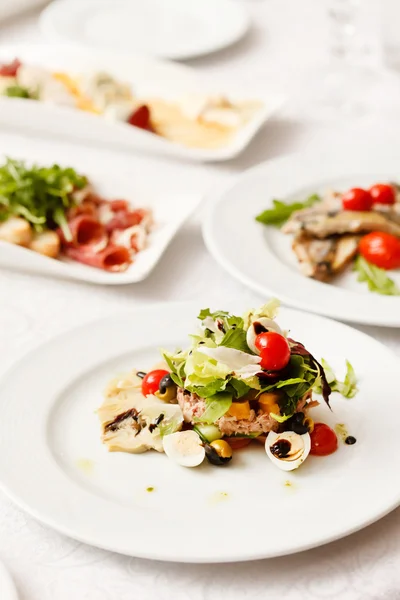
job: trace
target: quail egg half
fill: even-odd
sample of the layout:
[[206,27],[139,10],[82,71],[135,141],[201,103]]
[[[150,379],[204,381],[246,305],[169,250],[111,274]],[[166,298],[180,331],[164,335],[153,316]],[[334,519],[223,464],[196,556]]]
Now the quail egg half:
[[247,331],[246,338],[247,344],[252,352],[256,354],[261,354],[255,345],[256,338],[260,333],[272,331],[278,333],[282,335],[282,331],[280,327],[271,319],[266,317],[260,317],[252,322],[249,327]]
[[291,431],[287,431],[280,433],[276,433],[271,431],[268,435],[265,444],[265,449],[268,456],[272,462],[282,470],[289,471],[296,469],[305,461],[309,454],[311,447],[311,440],[309,432],[301,435]]
[[188,430],[170,434],[163,437],[163,446],[165,454],[176,463],[182,466],[189,467],[195,467],[201,464],[205,457],[205,449],[199,436],[194,430]]

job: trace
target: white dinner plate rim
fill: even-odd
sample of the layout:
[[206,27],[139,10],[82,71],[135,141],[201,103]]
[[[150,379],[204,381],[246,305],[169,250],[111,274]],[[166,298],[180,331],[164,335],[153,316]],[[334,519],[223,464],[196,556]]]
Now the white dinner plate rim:
[[[71,528],[56,522],[50,517],[45,516],[41,511],[31,507],[27,502],[16,494],[0,478],[0,488],[8,497],[25,511],[35,518],[59,532],[81,542],[91,544],[100,548],[142,558],[169,562],[198,563],[218,563],[248,561],[282,556],[304,551],[335,541],[358,531],[382,518],[396,508],[400,503],[400,489],[395,499],[368,519],[351,527],[346,528],[317,542],[299,544],[291,550],[282,552],[271,551],[267,552],[261,550],[248,553],[246,555],[238,554],[226,556],[213,556],[209,557],[189,555],[184,551],[166,556],[155,551],[143,552],[136,549],[132,552],[99,540],[95,536],[91,538],[86,535],[81,536],[75,531],[71,533]],[[31,351],[23,355],[14,365],[1,375],[2,382],[7,380],[23,366],[33,352],[45,351],[47,347],[56,344],[71,335],[77,336],[81,332],[107,322],[114,317],[110,315],[99,319],[93,320],[58,335]],[[319,315],[315,315],[290,308],[282,308],[284,314],[300,317],[303,313],[320,324],[328,322],[343,331],[355,334],[361,339],[363,338],[371,340],[371,336],[358,331],[347,325]],[[159,309],[172,308],[177,310],[198,309],[198,303],[188,302],[173,302],[171,303],[153,303],[144,307],[146,312],[151,310],[156,314]],[[375,344],[394,359],[398,360],[396,356],[381,343],[373,340]],[[127,317],[141,311],[143,307],[139,307],[134,311],[125,312],[123,316]]]
[[[258,282],[236,266],[232,257],[225,254],[216,235],[212,233],[215,214],[219,206],[223,204],[237,186],[263,174],[279,165],[288,166],[293,161],[304,155],[315,155],[315,146],[311,151],[307,149],[304,153],[294,151],[269,161],[264,161],[246,170],[236,178],[234,182],[227,185],[224,190],[216,196],[211,196],[207,203],[202,224],[202,233],[205,244],[210,253],[221,266],[236,279],[259,294],[276,296],[287,306],[327,317],[333,319],[337,319],[351,323],[389,327],[400,327],[400,313],[394,308],[394,302],[400,301],[396,296],[382,296],[371,292],[367,295],[360,294],[359,298],[368,302],[378,303],[383,299],[392,303],[392,310],[385,312],[385,310],[377,311],[368,319],[354,308],[349,314],[342,310],[338,310],[333,304],[322,304],[317,308],[308,301],[303,301],[297,298],[291,293],[284,292],[273,285]],[[293,277],[300,277],[304,283],[315,282],[296,272]],[[252,217],[254,224],[261,228],[261,225],[255,223],[255,213]],[[384,166],[376,170],[382,172]],[[324,295],[329,301],[329,293]],[[318,171],[314,179],[318,180]],[[300,188],[304,187],[304,183],[300,183]],[[296,185],[292,192],[297,192]],[[266,199],[265,208],[269,205]],[[343,290],[344,294],[348,294],[347,290]],[[339,179],[340,174],[336,174]]]
[[[229,47],[233,45],[244,37],[249,30],[251,23],[250,15],[244,7],[230,0],[222,0],[226,10],[235,11],[238,16],[240,13],[241,26],[235,31],[231,31],[229,35],[225,35],[219,42],[215,42],[211,45],[200,47],[196,51],[190,50],[176,52],[158,53],[154,56],[157,58],[175,61],[183,61],[209,55]],[[43,9],[39,18],[39,26],[44,36],[53,41],[67,42],[78,45],[89,46],[90,44],[72,39],[69,35],[64,32],[59,30],[54,20],[54,15],[63,11],[67,3],[66,0],[56,0]],[[75,0],[75,4],[79,3]]]

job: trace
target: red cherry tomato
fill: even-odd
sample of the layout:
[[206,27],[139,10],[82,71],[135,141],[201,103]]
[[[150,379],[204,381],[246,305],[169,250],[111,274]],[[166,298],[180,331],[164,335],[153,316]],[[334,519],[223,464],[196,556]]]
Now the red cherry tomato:
[[169,374],[169,372],[165,370],[161,369],[156,369],[146,374],[142,381],[142,392],[144,396],[155,394],[155,392],[159,391],[159,385],[161,380],[164,376]]
[[345,210],[358,211],[367,211],[371,210],[373,204],[373,200],[369,192],[361,188],[352,188],[347,192],[343,194],[342,199],[342,205]]
[[314,455],[323,456],[328,455],[334,453],[337,449],[338,444],[337,437],[335,433],[330,427],[323,423],[316,423],[312,432],[310,435],[311,439],[311,447],[310,454]]
[[21,66],[21,62],[17,59],[14,59],[11,63],[7,64],[0,65],[0,76],[13,77],[15,77],[20,66]]
[[150,110],[147,105],[143,105],[136,108],[128,118],[127,122],[131,125],[135,126],[148,131],[153,131],[150,119]]
[[238,450],[242,448],[246,447],[251,443],[252,439],[253,438],[251,438],[229,437],[231,438],[226,438],[227,441],[233,450]]
[[394,188],[390,185],[386,184],[376,184],[370,188],[369,191],[374,203],[384,204],[386,205],[390,205],[394,204],[396,199],[395,194]]
[[359,247],[360,254],[369,262],[379,267],[387,270],[399,268],[400,266],[400,239],[390,234],[382,232],[372,232],[363,237],[360,242]]
[[290,347],[285,337],[275,332],[272,331],[268,332],[264,332],[258,335],[255,340],[255,346],[260,352],[262,369],[276,371],[283,369],[288,363],[290,359]]

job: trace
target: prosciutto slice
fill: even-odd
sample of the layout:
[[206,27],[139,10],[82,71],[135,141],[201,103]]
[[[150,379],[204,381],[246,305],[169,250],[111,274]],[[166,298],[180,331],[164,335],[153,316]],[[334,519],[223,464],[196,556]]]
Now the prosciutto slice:
[[72,259],[90,266],[113,272],[121,272],[126,270],[129,266],[131,262],[130,251],[126,248],[110,244],[105,248],[98,252],[86,248],[70,246],[65,249],[65,254]]
[[68,247],[69,246],[81,247],[83,250],[87,248],[88,249],[98,251],[102,250],[107,246],[108,240],[107,234],[102,224],[97,219],[90,215],[85,214],[81,214],[72,218],[68,223],[72,236],[72,240],[68,242],[65,238],[62,231],[60,229],[58,232],[64,245]]
[[138,209],[133,211],[118,210],[114,213],[114,217],[106,224],[106,228],[109,233],[117,229],[122,230],[135,225],[139,225],[148,213],[149,212],[142,209]]

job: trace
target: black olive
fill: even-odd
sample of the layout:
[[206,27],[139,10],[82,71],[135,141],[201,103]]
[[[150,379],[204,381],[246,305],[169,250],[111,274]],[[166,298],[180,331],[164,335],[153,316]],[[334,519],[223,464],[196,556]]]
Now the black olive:
[[165,394],[168,388],[176,385],[173,381],[170,375],[171,374],[168,374],[163,376],[159,383],[159,391],[161,394]]
[[142,379],[146,376],[146,373],[141,371],[140,371],[136,373],[137,377],[138,377]]
[[345,440],[345,444],[350,445],[351,445],[355,444],[357,440],[356,439],[354,436],[347,436]]
[[297,412],[299,413],[295,413],[292,418],[294,422],[303,423],[304,419],[304,415],[305,416],[303,412]]
[[300,435],[302,435],[308,432],[308,427],[302,423],[297,422],[293,422],[292,426],[292,430],[296,433]]
[[220,466],[224,465],[229,462],[232,458],[232,456],[228,457],[221,457],[218,453],[215,448],[214,448],[209,444],[204,444],[205,452],[207,458],[210,463],[216,466]]

